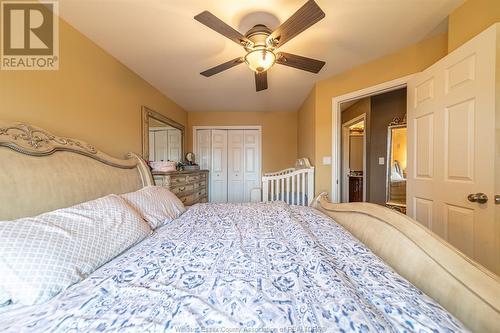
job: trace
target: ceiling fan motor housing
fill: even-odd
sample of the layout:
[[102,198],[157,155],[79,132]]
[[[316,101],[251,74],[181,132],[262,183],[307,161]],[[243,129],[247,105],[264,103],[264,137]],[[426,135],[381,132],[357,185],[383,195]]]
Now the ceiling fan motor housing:
[[273,32],[266,26],[261,24],[257,24],[246,33],[245,37],[247,37],[254,45],[254,47],[262,46],[267,47],[267,40],[268,36]]

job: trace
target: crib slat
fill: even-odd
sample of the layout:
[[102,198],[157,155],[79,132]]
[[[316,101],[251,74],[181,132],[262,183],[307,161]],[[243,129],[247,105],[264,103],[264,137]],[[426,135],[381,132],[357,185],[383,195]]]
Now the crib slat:
[[297,174],[297,180],[296,178],[297,184],[297,189],[295,194],[296,198],[296,204],[299,205],[300,205],[300,194],[301,190],[300,186],[301,184],[300,179],[301,175],[299,174]]
[[290,204],[290,177],[286,177],[286,203],[289,204]]
[[291,204],[294,205],[295,203],[295,175],[292,174],[291,180],[292,182],[292,191],[291,196],[292,196],[291,200]]
[[285,201],[285,179],[283,178],[282,177],[280,182],[281,184],[281,200]]
[[274,194],[274,181],[272,178],[270,181],[271,192],[271,196],[270,201],[275,201]]
[[276,188],[275,192],[276,190],[276,200],[280,200],[280,195],[281,197],[279,182],[280,184],[280,179],[277,179],[275,183]]
[[305,202],[306,202],[305,182],[305,178],[306,174],[304,173],[302,173],[302,192],[301,190],[302,196],[302,205],[305,206],[306,206]]
[[275,182],[275,190],[276,196],[275,200],[277,201],[280,200],[280,189],[279,185],[280,179],[276,179]]
[[301,181],[302,174],[299,174],[298,177],[298,189],[297,194],[298,200],[297,198],[298,202],[298,205],[301,205],[302,204],[301,199],[301,194],[302,190],[301,185],[302,184]]

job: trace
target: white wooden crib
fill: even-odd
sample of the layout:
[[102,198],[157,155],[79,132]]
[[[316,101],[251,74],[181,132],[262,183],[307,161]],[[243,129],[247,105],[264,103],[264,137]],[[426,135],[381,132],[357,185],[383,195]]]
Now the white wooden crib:
[[275,172],[269,173],[265,173],[262,179],[262,201],[266,202],[273,201],[284,201],[291,205],[298,205],[307,206],[311,204],[314,198],[314,169],[311,165],[308,158],[301,158],[297,160],[294,168],[289,168]]

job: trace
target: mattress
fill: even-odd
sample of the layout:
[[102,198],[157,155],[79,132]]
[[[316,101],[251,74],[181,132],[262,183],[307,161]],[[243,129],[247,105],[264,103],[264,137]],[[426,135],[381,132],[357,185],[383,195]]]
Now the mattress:
[[211,331],[238,331],[257,332],[259,328],[278,331],[333,332],[337,331],[376,332],[384,331],[453,332],[466,331],[463,325],[438,304],[396,273],[366,247],[339,225],[317,210],[309,207],[289,206],[281,202],[250,204],[197,204],[177,219],[160,228],[150,237],[103,266],[81,282],[74,285],[45,304],[26,308],[11,309],[0,314],[0,330],[9,332],[78,331],[160,332],[169,331],[184,332]]

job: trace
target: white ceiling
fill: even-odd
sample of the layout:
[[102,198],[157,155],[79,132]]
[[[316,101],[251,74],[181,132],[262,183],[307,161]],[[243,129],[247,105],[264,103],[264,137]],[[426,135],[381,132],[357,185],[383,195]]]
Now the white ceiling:
[[202,77],[199,72],[244,54],[243,48],[193,19],[196,14],[208,10],[243,34],[256,23],[263,23],[274,29],[296,11],[306,0],[89,0],[60,0],[60,15],[72,25],[188,111],[296,111],[316,82],[419,41],[446,28],[443,19],[464,0],[315,0],[327,15],[324,19],[290,41],[279,50],[326,61],[326,65],[318,75],[275,64],[268,72],[269,89],[256,93],[253,73],[243,64],[209,78]]

